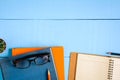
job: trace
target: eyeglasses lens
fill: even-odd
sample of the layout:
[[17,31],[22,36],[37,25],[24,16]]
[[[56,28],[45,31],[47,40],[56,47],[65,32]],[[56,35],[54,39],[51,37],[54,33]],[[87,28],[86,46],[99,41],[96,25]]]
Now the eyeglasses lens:
[[25,68],[29,67],[30,64],[28,60],[19,60],[21,61],[17,61],[16,64],[15,64],[17,68]]
[[38,65],[41,65],[47,63],[49,59],[49,57],[47,55],[42,57],[38,57],[35,59],[35,63]]

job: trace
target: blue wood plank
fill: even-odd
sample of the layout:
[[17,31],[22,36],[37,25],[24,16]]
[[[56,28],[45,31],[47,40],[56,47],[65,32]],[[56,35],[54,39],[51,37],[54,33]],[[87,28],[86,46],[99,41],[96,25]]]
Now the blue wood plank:
[[53,0],[18,0],[0,0],[0,18],[120,18],[120,10],[119,12],[120,4],[119,6],[120,0],[88,0],[61,0],[57,1]]
[[69,67],[69,58],[65,58],[65,80],[69,80],[68,79]]
[[81,52],[94,53],[106,55],[104,54],[108,51],[118,52],[120,51],[119,46],[120,45],[119,40],[120,42],[119,34],[120,26],[119,28],[120,22],[118,21],[0,21],[0,38],[2,38],[6,41],[7,45],[6,51],[2,54],[0,54],[0,56],[4,56],[8,55],[10,51],[9,49],[15,47],[30,47],[49,46],[54,46],[58,45],[64,46],[65,50],[65,56],[69,56],[70,52],[73,51]]

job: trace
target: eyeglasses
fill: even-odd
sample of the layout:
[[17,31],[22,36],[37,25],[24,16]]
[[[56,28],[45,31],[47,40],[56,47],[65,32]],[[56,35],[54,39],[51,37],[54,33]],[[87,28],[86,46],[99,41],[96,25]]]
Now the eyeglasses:
[[33,62],[37,65],[42,65],[48,63],[46,62],[50,62],[49,57],[49,55],[38,55],[40,56],[36,56],[25,58],[17,59],[12,61],[13,65],[18,68],[22,69],[30,67],[32,61],[35,61]]

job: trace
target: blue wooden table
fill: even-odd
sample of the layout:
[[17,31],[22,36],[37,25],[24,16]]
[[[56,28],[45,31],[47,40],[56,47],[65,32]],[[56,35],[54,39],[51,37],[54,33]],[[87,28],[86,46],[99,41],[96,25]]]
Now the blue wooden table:
[[[0,38],[4,39],[7,43],[7,47],[5,51],[1,54],[0,53],[0,57],[8,56],[12,53],[8,50],[16,47],[31,47],[52,46],[64,46],[65,52],[64,56],[65,62],[65,74],[66,80],[68,79],[69,60],[70,52],[77,51],[75,52],[80,52],[93,53],[105,55],[107,51],[120,52],[120,47],[119,49],[120,41],[120,36],[119,38],[120,30],[120,20],[108,20],[111,18],[117,19],[120,18],[120,10],[119,12],[120,4],[119,6],[120,1],[119,0],[111,1],[108,2],[103,0],[97,1],[99,0],[86,0],[82,1],[78,0],[74,1],[73,0],[67,1],[62,0],[58,1],[49,1],[45,0],[43,1],[39,0],[33,1],[35,0],[22,0],[18,1],[12,0],[1,0],[0,3]],[[97,20],[86,20],[88,19],[99,19]],[[109,19],[107,20],[98,20],[100,19]],[[87,19],[85,20],[79,20],[81,19]],[[2,76],[1,78],[0,80],[2,80]]]

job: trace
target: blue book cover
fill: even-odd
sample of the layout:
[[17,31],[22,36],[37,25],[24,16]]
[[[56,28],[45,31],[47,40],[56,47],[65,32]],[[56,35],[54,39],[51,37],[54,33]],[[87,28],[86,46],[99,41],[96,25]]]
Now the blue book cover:
[[48,70],[50,71],[51,75],[51,80],[58,80],[57,73],[56,71],[54,62],[52,54],[51,48],[47,48],[45,49],[36,51],[21,55],[13,57],[5,58],[0,60],[0,64],[2,71],[3,80],[24,80],[28,79],[29,80],[47,80]]

